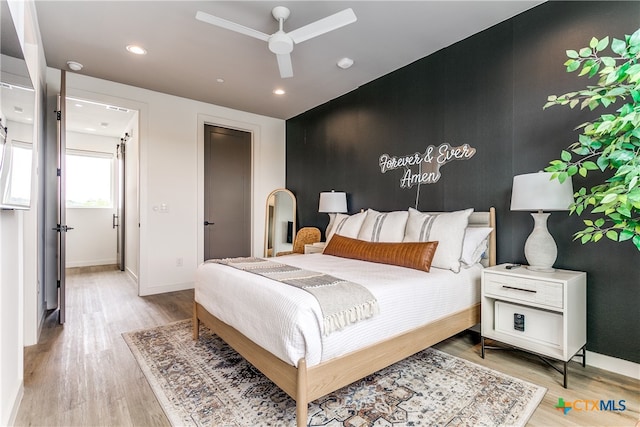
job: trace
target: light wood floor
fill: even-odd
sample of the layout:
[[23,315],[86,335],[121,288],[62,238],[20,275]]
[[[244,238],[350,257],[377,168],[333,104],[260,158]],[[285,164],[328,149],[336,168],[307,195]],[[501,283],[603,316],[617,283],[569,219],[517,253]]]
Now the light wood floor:
[[[193,291],[183,291],[138,298],[135,286],[125,274],[110,267],[71,269],[67,275],[67,320],[64,326],[57,325],[55,313],[46,319],[39,344],[25,349],[25,392],[15,425],[74,426],[168,426],[168,422],[121,335],[125,332],[164,324],[191,317]],[[484,361],[480,356],[479,340],[476,334],[468,331],[435,346],[446,352],[547,388],[548,392],[529,422],[529,426],[638,426],[640,403],[640,381],[576,363],[570,364],[569,389],[562,388],[561,375],[536,358],[520,352],[488,351]],[[572,410],[566,415],[554,408],[560,396],[567,402],[578,400],[624,400],[627,409],[621,412]]]
[[25,349],[25,389],[24,396],[15,425],[69,426],[166,426],[170,425],[148,384],[121,335],[124,332],[156,326],[190,317],[192,311],[193,291],[174,292],[156,296],[138,297],[136,285],[123,273],[112,267],[67,269],[67,310],[65,326],[58,326],[56,312],[47,318],[37,345]]
[[[520,351],[486,350],[485,359],[481,359],[481,346],[478,334],[471,332],[465,332],[433,346],[442,351],[535,384],[547,388],[544,398],[526,426],[538,427],[561,426],[632,426],[640,427],[640,381],[632,378],[589,366],[584,367],[578,362],[569,363],[568,388],[563,388],[561,375],[536,356]],[[589,410],[571,410],[565,415],[562,411],[555,408],[560,397],[566,402],[573,402],[579,400],[595,401],[606,400],[616,400],[616,408],[621,408],[617,401],[625,400],[626,411],[592,411],[593,404],[578,403],[577,408],[588,408]]]

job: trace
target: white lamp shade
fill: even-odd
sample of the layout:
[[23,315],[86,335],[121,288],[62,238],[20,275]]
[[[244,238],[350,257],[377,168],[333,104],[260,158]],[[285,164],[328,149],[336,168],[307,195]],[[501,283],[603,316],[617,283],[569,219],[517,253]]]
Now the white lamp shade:
[[550,180],[552,173],[546,172],[533,173],[514,176],[513,181],[511,204],[511,211],[557,211],[568,210],[573,200],[573,190],[572,181],[570,177],[566,179],[563,183],[556,179]]
[[338,192],[332,191],[330,192],[321,192],[319,202],[319,212],[324,213],[347,213],[347,207],[346,192]]

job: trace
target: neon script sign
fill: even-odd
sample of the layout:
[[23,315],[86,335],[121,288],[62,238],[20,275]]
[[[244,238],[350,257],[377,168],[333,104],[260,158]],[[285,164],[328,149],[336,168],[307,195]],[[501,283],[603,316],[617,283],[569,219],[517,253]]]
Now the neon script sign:
[[400,182],[400,188],[411,188],[416,185],[427,184],[432,184],[438,182],[441,177],[440,169],[442,165],[454,160],[466,160],[472,157],[476,153],[476,149],[466,144],[460,146],[454,147],[446,143],[437,146],[429,145],[423,154],[416,152],[411,154],[399,156],[392,156],[386,153],[381,155],[379,159],[379,163],[380,169],[383,174],[389,171],[403,168],[404,172]]

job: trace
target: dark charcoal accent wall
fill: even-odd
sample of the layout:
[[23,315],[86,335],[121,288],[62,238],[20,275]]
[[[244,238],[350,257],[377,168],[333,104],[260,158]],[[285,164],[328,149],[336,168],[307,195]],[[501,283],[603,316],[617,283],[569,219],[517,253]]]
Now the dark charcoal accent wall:
[[[565,50],[585,47],[593,36],[601,38],[607,35],[618,38],[634,32],[640,24],[640,2],[547,2],[535,8],[287,121],[287,185],[298,198],[298,226],[327,226],[328,216],[317,212],[319,192],[333,189],[348,192],[350,213],[371,207],[378,210],[395,210],[415,206],[416,188],[400,189],[400,170],[381,173],[378,164],[380,154],[400,155],[424,151],[427,146],[446,142],[454,146],[469,144],[478,150],[472,159],[444,164],[440,182],[421,186],[418,209],[423,210],[455,210],[472,206],[481,211],[496,206],[498,229],[498,262],[524,262],[523,244],[534,225],[529,213],[509,211],[512,176],[541,170],[578,136],[573,128],[596,115],[561,107],[541,110],[548,95],[563,93],[586,86],[587,80],[564,71]],[[549,219],[549,228],[557,243],[559,254],[556,267],[588,272],[588,350],[640,363],[640,255],[630,242],[616,244],[605,239],[596,244],[585,245],[572,241],[572,234],[582,227],[581,218],[556,211]],[[573,186],[591,186],[595,181],[577,179]]]

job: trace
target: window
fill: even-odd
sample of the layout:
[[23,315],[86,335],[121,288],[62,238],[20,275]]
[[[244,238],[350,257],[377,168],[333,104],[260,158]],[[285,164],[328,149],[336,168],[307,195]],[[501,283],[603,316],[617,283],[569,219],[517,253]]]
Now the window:
[[114,164],[113,154],[107,153],[72,150],[67,150],[66,159],[66,208],[110,208],[114,206],[113,200],[114,178],[113,168]]
[[32,165],[33,161],[32,144],[15,140],[4,146],[5,154],[5,158],[3,162],[3,188],[2,207],[13,208],[26,208],[30,207]]

